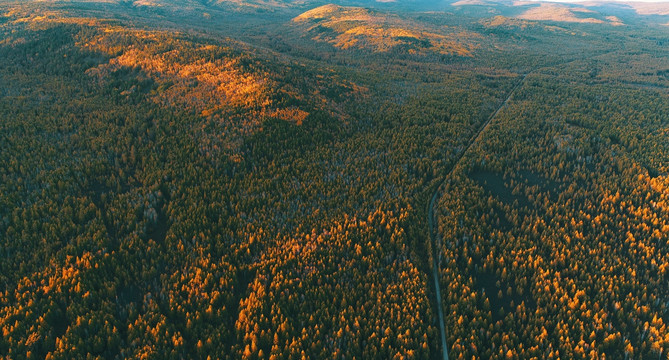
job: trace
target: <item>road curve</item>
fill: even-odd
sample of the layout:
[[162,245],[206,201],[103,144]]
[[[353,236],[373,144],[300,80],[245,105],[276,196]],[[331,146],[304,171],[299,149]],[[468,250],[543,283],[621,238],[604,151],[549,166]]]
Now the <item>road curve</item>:
[[448,178],[455,167],[467,152],[479,138],[483,132],[498,114],[508,103],[515,91],[524,81],[528,74],[523,74],[519,82],[513,87],[504,101],[499,107],[480,127],[476,134],[470,140],[466,148],[458,155],[456,159],[448,169],[443,179],[434,192],[430,200],[428,207],[428,220],[429,230],[432,252],[432,270],[435,289],[436,302],[439,321],[441,347],[443,351],[443,360],[448,360],[448,346],[446,340],[445,326],[439,279],[438,259],[439,253],[436,246],[438,235],[435,224],[436,220],[434,214],[434,207],[440,191],[444,183]]

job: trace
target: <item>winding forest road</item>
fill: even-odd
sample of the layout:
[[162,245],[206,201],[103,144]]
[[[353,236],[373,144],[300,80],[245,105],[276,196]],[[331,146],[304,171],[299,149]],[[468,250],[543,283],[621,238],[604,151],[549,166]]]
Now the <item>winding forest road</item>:
[[438,234],[435,225],[436,220],[434,216],[434,209],[437,198],[441,188],[452,172],[455,167],[478,139],[491,122],[508,103],[512,96],[520,85],[524,82],[528,74],[523,74],[519,82],[513,87],[504,101],[499,107],[480,127],[476,134],[470,140],[466,148],[461,152],[453,163],[448,169],[443,179],[439,184],[431,198],[428,207],[428,221],[432,252],[433,266],[432,270],[435,289],[436,303],[438,312],[441,344],[443,352],[443,359],[448,360],[448,346],[446,340],[444,317],[441,299],[441,293],[439,281],[439,271],[438,267],[439,263],[437,259],[440,256],[437,250],[437,240]]

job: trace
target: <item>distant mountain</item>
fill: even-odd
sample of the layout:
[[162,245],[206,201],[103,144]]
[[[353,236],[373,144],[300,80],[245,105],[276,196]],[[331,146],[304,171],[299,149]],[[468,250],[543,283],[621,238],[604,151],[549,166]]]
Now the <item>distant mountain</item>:
[[607,24],[616,26],[631,22],[647,22],[664,25],[669,24],[669,2],[656,3],[624,1],[602,1],[566,2],[514,0],[442,0],[438,1],[416,0],[339,0],[335,1],[321,0],[116,0],[83,0],[71,1],[53,0],[49,3],[95,3],[114,4],[137,9],[158,9],[172,12],[195,11],[222,11],[228,14],[235,13],[282,13],[297,14],[329,4],[345,7],[360,7],[372,9],[411,12],[447,11],[474,17],[491,17],[499,15],[530,20],[563,22]]
[[654,15],[669,16],[669,2],[638,2],[626,1],[617,2],[595,1],[590,1],[588,2],[583,2],[582,5],[590,7],[603,7],[611,9],[615,8],[622,9],[632,10],[641,15]]
[[577,7],[560,4],[550,3],[541,3],[539,6],[531,8],[521,14],[518,18],[530,20],[545,20],[566,22],[589,23],[597,23],[601,24],[608,23],[617,26],[623,25],[619,18],[613,15],[607,16],[593,10],[583,7]]
[[458,0],[450,4],[452,10],[474,16],[486,17],[492,14],[502,15],[510,17],[529,20],[582,23],[605,24],[616,26],[623,25],[628,22],[647,22],[665,24],[669,21],[669,2],[662,3],[602,1],[593,1],[573,3],[569,2],[526,1],[488,0]]
[[436,53],[463,56],[471,56],[476,44],[476,40],[481,35],[456,28],[433,28],[423,23],[417,22],[393,13],[382,12],[360,7],[346,7],[330,4],[307,11],[293,19],[294,24],[301,28],[315,41],[328,43],[339,49],[356,49],[377,52],[404,51],[413,54]]

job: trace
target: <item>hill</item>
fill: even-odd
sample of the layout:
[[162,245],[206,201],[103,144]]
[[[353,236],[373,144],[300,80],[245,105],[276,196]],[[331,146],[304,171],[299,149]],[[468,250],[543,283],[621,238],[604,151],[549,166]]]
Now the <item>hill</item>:
[[374,52],[387,52],[400,49],[413,54],[422,54],[429,52],[462,56],[472,56],[472,52],[477,47],[476,41],[481,35],[459,29],[431,28],[423,24],[406,19],[394,14],[373,11],[367,8],[353,7],[345,7],[329,4],[308,11],[294,18],[293,22],[305,28],[306,32],[311,35],[313,40],[329,43],[340,49],[359,49]]
[[616,26],[625,25],[615,16],[607,16],[605,17],[593,10],[582,7],[571,7],[553,4],[543,3],[537,7],[531,8],[519,15],[518,18],[530,20],[546,20],[562,22],[568,22],[591,23],[603,24],[605,23]]
[[[491,12],[500,15],[516,18],[541,21],[586,23],[619,26],[628,23],[643,23],[656,25],[666,23],[669,19],[668,7],[667,3],[658,3],[603,1],[565,2],[503,1],[488,0],[484,1],[478,0],[462,0],[450,3],[455,11],[471,14]],[[479,11],[486,8],[488,11]]]

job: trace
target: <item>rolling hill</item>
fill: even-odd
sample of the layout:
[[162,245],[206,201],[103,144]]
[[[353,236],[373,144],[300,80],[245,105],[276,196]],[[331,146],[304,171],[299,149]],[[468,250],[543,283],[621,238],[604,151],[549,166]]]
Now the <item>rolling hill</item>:
[[352,49],[367,50],[373,52],[386,52],[399,49],[414,54],[422,54],[429,52],[462,56],[471,56],[477,46],[476,41],[481,36],[475,33],[446,27],[435,28],[392,14],[374,11],[366,8],[356,7],[345,7],[329,4],[308,11],[294,18],[293,23],[305,27],[305,31],[311,34],[313,40],[330,43],[335,47],[343,50]]

